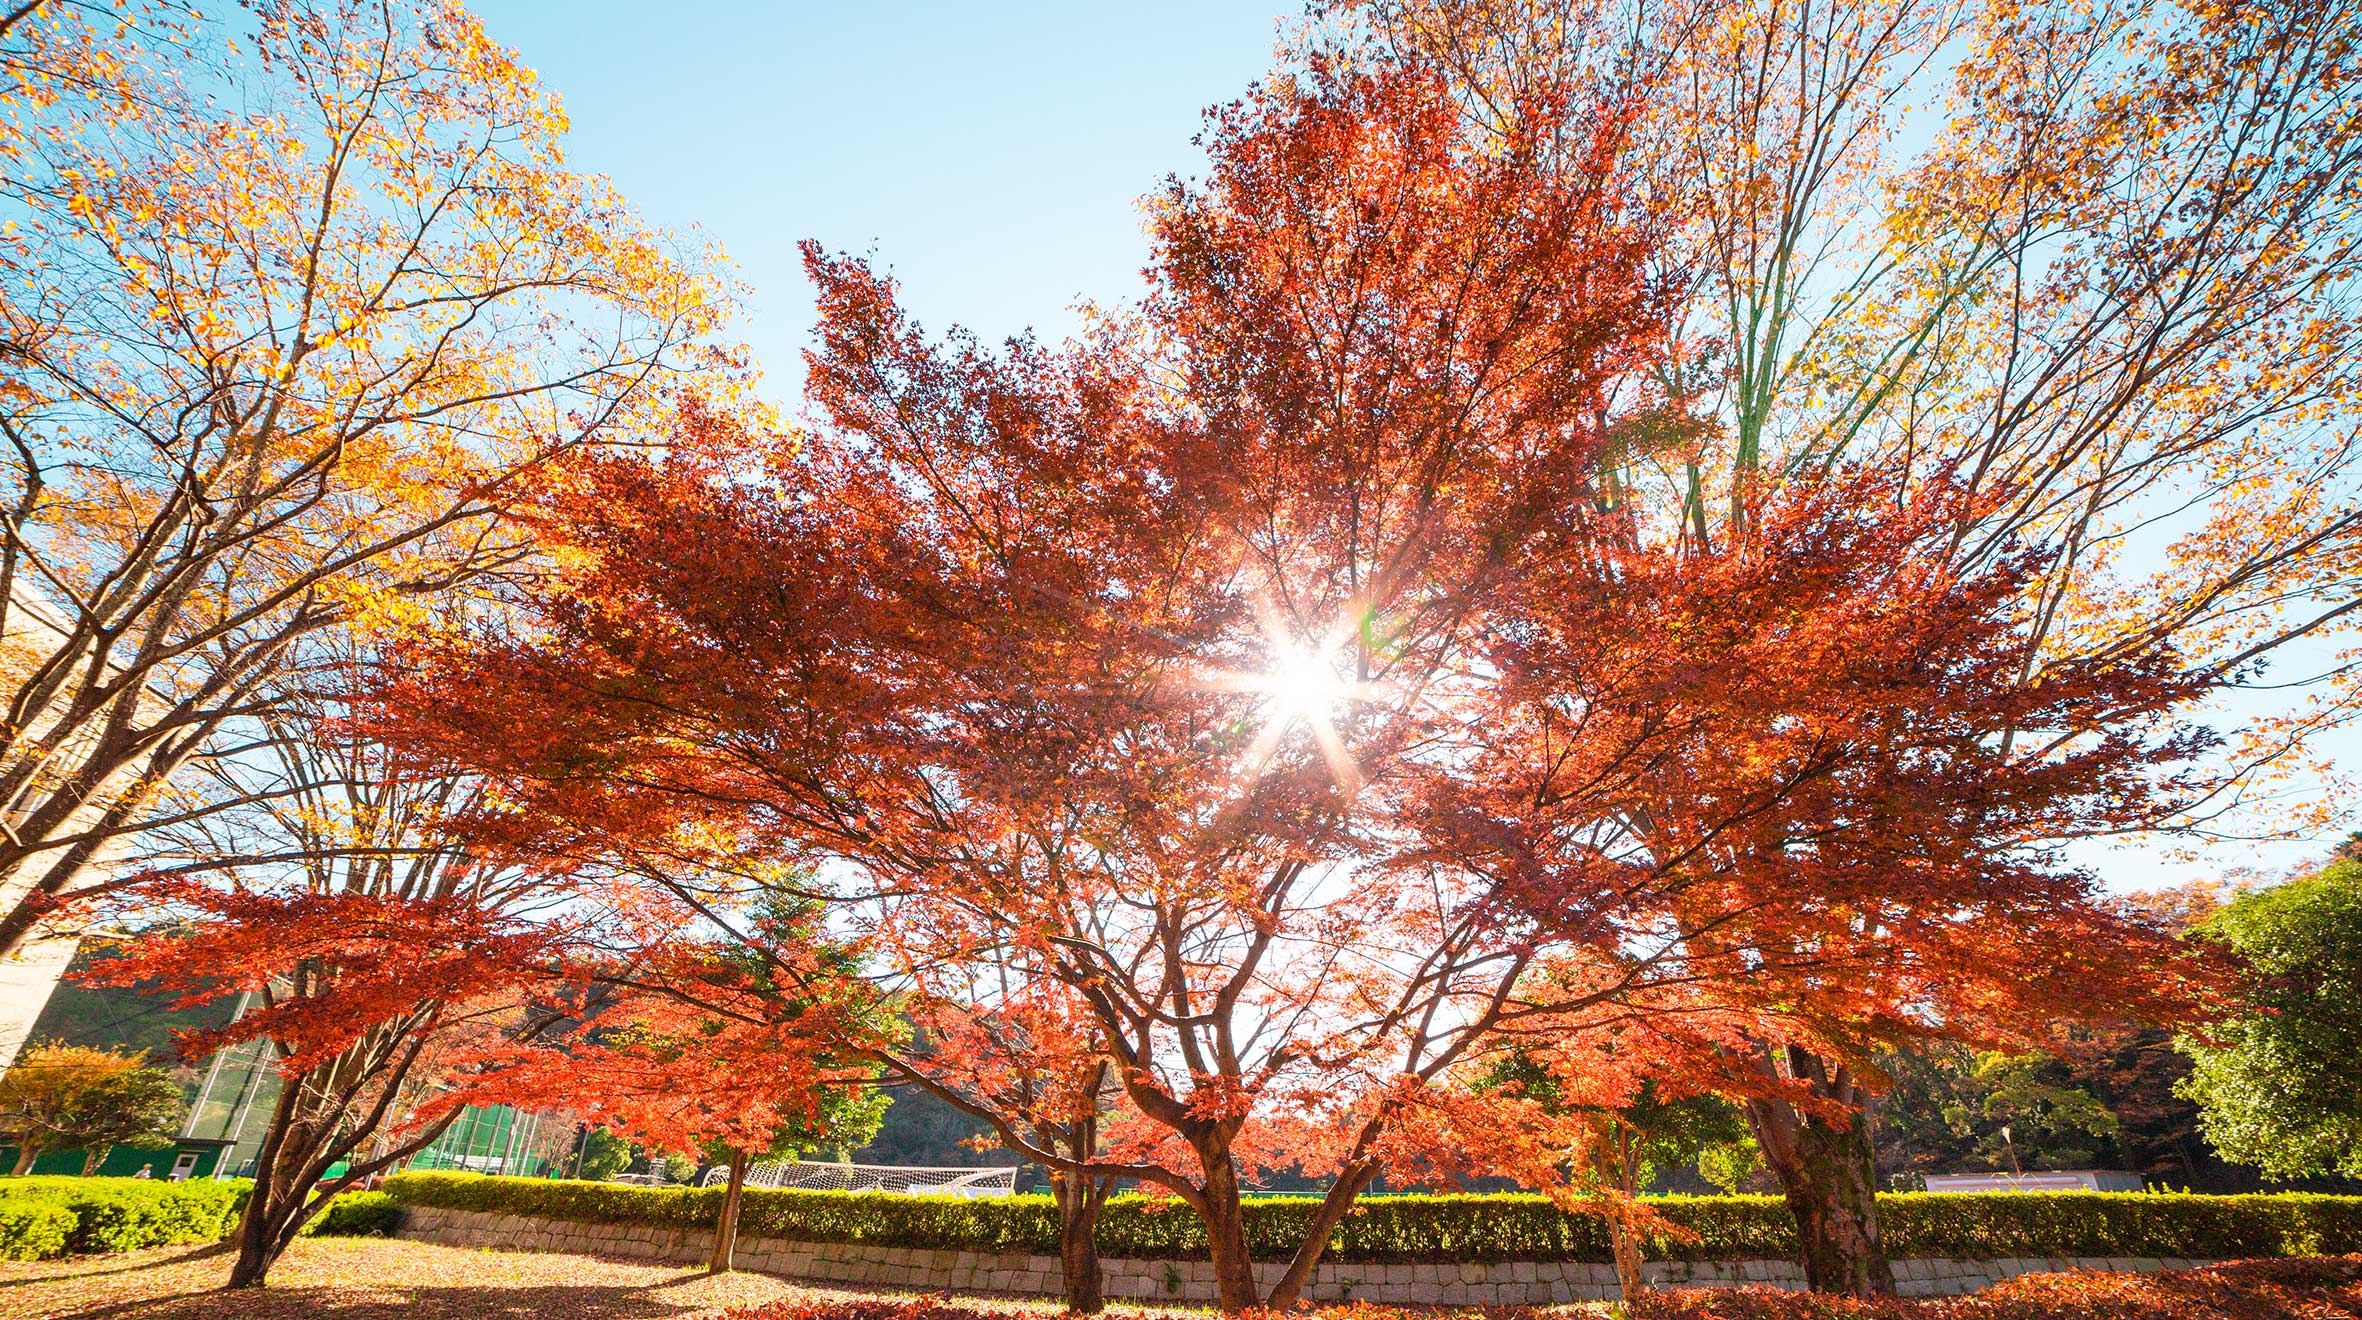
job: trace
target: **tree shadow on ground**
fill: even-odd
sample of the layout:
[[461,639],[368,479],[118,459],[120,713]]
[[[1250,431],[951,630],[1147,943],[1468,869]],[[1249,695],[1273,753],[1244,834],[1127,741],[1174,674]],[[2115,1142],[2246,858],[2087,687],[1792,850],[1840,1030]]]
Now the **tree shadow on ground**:
[[142,1254],[138,1259],[111,1267],[89,1268],[86,1263],[92,1258],[70,1256],[43,1263],[56,1265],[54,1272],[32,1272],[0,1280],[0,1296],[10,1290],[49,1284],[68,1278],[94,1278],[156,1269],[169,1265],[226,1253],[222,1244],[194,1244],[177,1250]]

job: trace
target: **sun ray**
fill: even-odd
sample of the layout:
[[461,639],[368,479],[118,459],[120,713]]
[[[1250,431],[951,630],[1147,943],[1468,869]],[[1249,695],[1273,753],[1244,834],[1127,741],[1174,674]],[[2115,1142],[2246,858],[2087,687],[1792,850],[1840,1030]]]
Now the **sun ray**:
[[1358,611],[1346,611],[1342,622],[1308,641],[1299,636],[1268,597],[1260,594],[1254,600],[1256,618],[1265,636],[1267,660],[1255,670],[1213,669],[1201,671],[1197,681],[1207,689],[1256,695],[1259,725],[1242,761],[1241,775],[1248,782],[1260,777],[1290,735],[1300,729],[1308,734],[1332,776],[1349,791],[1360,788],[1364,780],[1340,726],[1351,706],[1374,699],[1381,687],[1348,671],[1347,645],[1357,634]]

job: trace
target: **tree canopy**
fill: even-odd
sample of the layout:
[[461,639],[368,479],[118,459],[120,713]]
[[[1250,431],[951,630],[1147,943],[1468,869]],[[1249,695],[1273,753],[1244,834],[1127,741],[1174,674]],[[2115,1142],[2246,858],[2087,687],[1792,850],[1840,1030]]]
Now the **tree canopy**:
[[2339,860],[2313,876],[2241,894],[2196,930],[2196,937],[2221,944],[2237,956],[2243,969],[2236,1009],[2230,1016],[2182,1039],[2196,1066],[2180,1088],[2200,1105],[2205,1135],[2226,1157],[2286,1179],[2333,1173],[2362,1179],[2362,862]]
[[0,1079],[0,1129],[19,1149],[14,1173],[25,1173],[43,1151],[77,1149],[85,1152],[84,1174],[93,1172],[115,1144],[167,1145],[177,1134],[185,1103],[178,1083],[166,1071],[145,1066],[145,1055],[53,1043],[27,1049]]

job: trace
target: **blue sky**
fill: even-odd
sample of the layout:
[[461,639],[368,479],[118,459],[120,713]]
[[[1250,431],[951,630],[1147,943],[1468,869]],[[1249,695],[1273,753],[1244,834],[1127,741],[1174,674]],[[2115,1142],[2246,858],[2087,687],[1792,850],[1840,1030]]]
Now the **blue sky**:
[[1192,0],[1188,3],[1043,3],[765,4],[728,0],[651,7],[600,0],[478,0],[476,13],[562,96],[573,122],[572,163],[610,176],[649,220],[673,229],[698,227],[721,243],[755,291],[746,334],[769,373],[769,393],[791,399],[813,311],[794,245],[809,236],[832,248],[871,252],[906,282],[907,302],[931,328],[957,321],[993,338],[1034,326],[1050,336],[1070,326],[1067,309],[1086,297],[1112,303],[1136,290],[1144,253],[1136,201],[1168,173],[1192,171],[1199,158],[1191,145],[1203,106],[1235,96],[1270,65],[1280,23],[1302,12],[1295,0]]
[[[1193,0],[1189,2],[834,5],[705,0],[663,8],[601,0],[477,0],[475,11],[563,97],[573,121],[570,150],[577,167],[609,175],[651,221],[676,230],[700,229],[723,245],[753,290],[744,332],[767,370],[767,393],[792,404],[813,311],[794,245],[809,236],[834,249],[868,252],[905,282],[905,303],[933,329],[957,321],[992,339],[1032,327],[1055,339],[1079,300],[1118,301],[1136,291],[1144,254],[1137,201],[1169,173],[1193,171],[1201,158],[1191,143],[1205,105],[1234,97],[1269,67],[1281,25],[1301,15],[1301,0]],[[2317,857],[2326,843],[2216,843],[2196,865],[2171,860],[2160,846],[2080,847],[2075,854],[2120,889],[2149,887],[2244,866],[2283,867]],[[2235,713],[2278,703],[2253,699],[2229,703]]]

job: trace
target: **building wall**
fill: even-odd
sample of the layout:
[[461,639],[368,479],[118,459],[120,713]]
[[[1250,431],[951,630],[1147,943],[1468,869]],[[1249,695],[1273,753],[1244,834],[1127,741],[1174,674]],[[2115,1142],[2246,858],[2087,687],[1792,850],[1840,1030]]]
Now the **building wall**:
[[[14,956],[0,956],[0,1072],[11,1066],[79,943],[79,931],[47,923]],[[78,639],[56,608],[20,579],[12,583],[0,635],[0,706],[22,692],[30,676],[52,655]],[[87,726],[48,746],[20,745],[15,755],[40,758],[42,787],[36,787],[26,800],[40,802],[53,786],[86,769],[96,745],[97,726]],[[130,785],[135,765],[121,768],[50,838],[64,837],[97,823]],[[0,913],[13,909],[33,888],[57,854],[46,854],[44,860],[0,877]],[[129,837],[115,837],[102,844],[69,884],[69,890],[112,870],[126,855]],[[50,731],[45,719],[54,718],[60,708],[53,707],[36,715],[29,726],[35,736]],[[142,702],[144,716],[162,713],[152,688]]]
[[0,1073],[13,1065],[67,967],[71,963],[80,941],[78,933],[59,933],[41,929],[14,955],[0,957]]
[[[118,1145],[113,1147],[96,1172],[99,1177],[133,1177],[144,1166],[151,1166],[151,1176],[157,1179],[167,1179],[182,1146],[151,1148]],[[29,1173],[36,1175],[57,1175],[76,1176],[81,1174],[85,1156],[81,1149],[48,1150],[37,1156]],[[212,1176],[221,1152],[217,1145],[193,1144],[184,1148],[194,1151],[198,1158],[190,1174],[193,1179]],[[13,1167],[19,1151],[14,1145],[0,1145],[0,1174]]]
[[[1613,1265],[1582,1262],[1521,1261],[1464,1264],[1327,1262],[1317,1267],[1310,1297],[1317,1302],[1359,1301],[1393,1305],[1506,1306],[1617,1299],[1619,1294]],[[1057,1257],[824,1244],[742,1236],[735,1251],[737,1267],[814,1281],[911,1290],[1057,1295],[1061,1288]],[[496,1213],[406,1206],[397,1237],[457,1246],[589,1254],[680,1264],[700,1264],[710,1256],[713,1231],[624,1224],[592,1224]],[[2157,1258],[2059,1258],[1973,1261],[1901,1260],[1894,1262],[1899,1290],[1906,1295],[1948,1295],[1972,1292],[2018,1274],[2062,1270],[2160,1272],[2216,1262]],[[1206,1261],[1109,1260],[1102,1260],[1105,1294],[1112,1300],[1203,1303],[1217,1300],[1211,1269]],[[1802,1271],[1793,1261],[1651,1262],[1645,1268],[1651,1283],[1663,1286],[1766,1286],[1802,1289]],[[1266,1286],[1277,1281],[1282,1265],[1259,1264],[1256,1273]]]

